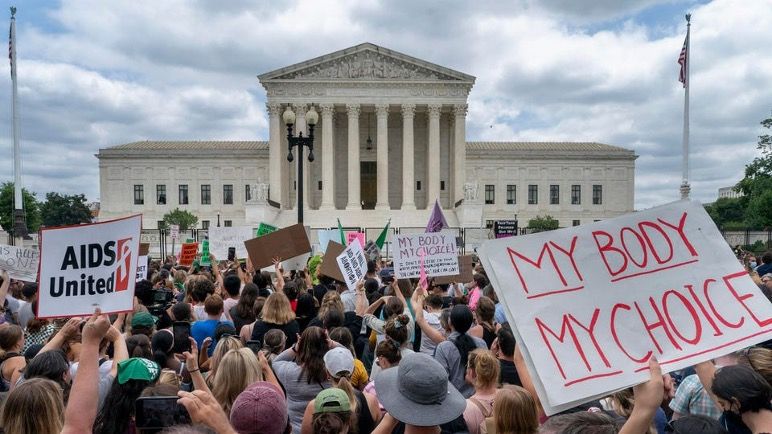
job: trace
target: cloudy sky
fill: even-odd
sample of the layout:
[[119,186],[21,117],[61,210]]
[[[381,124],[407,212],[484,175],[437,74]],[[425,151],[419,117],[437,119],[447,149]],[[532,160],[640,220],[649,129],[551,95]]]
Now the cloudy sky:
[[[85,193],[92,201],[99,198],[98,163],[94,155],[99,148],[144,139],[191,140],[264,140],[268,137],[264,90],[255,79],[258,74],[367,41],[476,76],[471,95],[467,129],[467,140],[597,141],[633,149],[639,156],[636,165],[636,209],[677,200],[680,178],[683,90],[678,80],[678,57],[686,30],[683,13],[692,12],[691,171],[693,197],[706,202],[714,200],[719,187],[732,185],[741,178],[744,166],[758,154],[755,145],[762,130],[758,122],[772,114],[772,0],[513,0],[503,1],[329,0],[268,1],[260,0],[166,0],[160,1],[26,0],[17,4],[17,46],[24,185],[42,196],[47,192]],[[11,80],[8,73],[0,86],[2,134],[0,138],[0,181],[12,180]]]

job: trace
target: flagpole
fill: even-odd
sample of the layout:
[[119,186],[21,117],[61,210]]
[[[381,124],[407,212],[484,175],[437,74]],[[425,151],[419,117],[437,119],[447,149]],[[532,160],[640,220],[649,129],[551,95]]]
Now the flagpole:
[[690,76],[690,66],[689,68],[691,54],[690,51],[690,22],[691,14],[685,14],[687,24],[686,47],[684,85],[685,90],[684,97],[683,138],[682,136],[682,182],[680,187],[681,199],[689,199],[690,192],[689,175],[689,98]]
[[13,133],[14,171],[14,224],[13,228],[14,240],[15,245],[21,246],[23,238],[28,235],[26,226],[23,202],[21,175],[21,154],[19,138],[18,100],[17,79],[16,69],[17,65],[16,52],[15,19],[16,7],[12,6],[10,9],[11,13],[11,19],[9,37],[9,57],[11,65],[12,91],[12,111]]

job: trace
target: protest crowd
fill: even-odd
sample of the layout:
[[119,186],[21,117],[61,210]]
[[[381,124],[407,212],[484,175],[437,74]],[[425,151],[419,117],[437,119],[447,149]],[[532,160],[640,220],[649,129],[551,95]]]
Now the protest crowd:
[[[367,261],[367,273],[353,288],[321,272],[322,257],[312,256],[303,270],[285,270],[277,257],[273,273],[253,269],[250,261],[220,260],[210,255],[211,266],[201,266],[200,256],[191,266],[181,266],[175,256],[149,262],[148,278],[136,282],[132,312],[107,315],[98,310],[90,317],[38,318],[38,284],[12,279],[3,270],[0,298],[4,311],[0,328],[0,370],[2,405],[0,424],[4,433],[78,433],[117,434],[153,432],[239,434],[438,433],[504,434],[561,433],[772,433],[772,349],[765,343],[665,375],[654,356],[648,360],[649,380],[547,418],[507,317],[483,266],[476,262],[469,282],[436,283],[436,279],[396,279],[390,262],[378,259]],[[747,269],[765,294],[772,299],[772,253],[766,254]]]

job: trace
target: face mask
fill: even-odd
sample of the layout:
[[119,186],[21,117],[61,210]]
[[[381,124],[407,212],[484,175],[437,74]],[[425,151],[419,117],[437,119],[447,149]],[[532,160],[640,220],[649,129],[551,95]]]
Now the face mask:
[[755,261],[750,262],[749,264],[752,269],[756,267],[757,265]]

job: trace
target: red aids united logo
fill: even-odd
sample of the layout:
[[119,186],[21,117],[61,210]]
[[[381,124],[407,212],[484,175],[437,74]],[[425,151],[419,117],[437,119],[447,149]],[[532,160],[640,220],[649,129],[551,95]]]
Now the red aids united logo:
[[[110,293],[124,291],[129,288],[130,277],[133,272],[131,268],[132,256],[130,245],[131,237],[103,243],[93,243],[67,246],[63,256],[60,269],[62,275],[50,277],[50,293],[52,297],[90,295]],[[65,274],[71,275],[72,269],[81,271],[78,279],[65,278]]]

